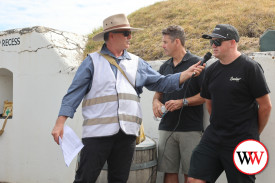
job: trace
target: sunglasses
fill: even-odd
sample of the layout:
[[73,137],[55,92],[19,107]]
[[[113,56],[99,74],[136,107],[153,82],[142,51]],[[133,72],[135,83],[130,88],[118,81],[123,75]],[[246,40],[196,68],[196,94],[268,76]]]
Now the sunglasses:
[[214,40],[210,39],[210,43],[211,47],[213,44],[218,47],[219,45],[220,47],[223,41],[227,41],[230,39],[216,39]]
[[131,31],[125,30],[127,31],[110,31],[113,33],[121,33],[125,36],[123,37],[129,37],[127,36],[131,35]]

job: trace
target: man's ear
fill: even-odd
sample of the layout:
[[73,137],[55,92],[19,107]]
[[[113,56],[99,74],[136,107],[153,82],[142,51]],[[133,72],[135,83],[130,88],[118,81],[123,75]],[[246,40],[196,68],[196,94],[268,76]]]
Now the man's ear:
[[237,43],[234,39],[232,40],[230,40],[231,47],[235,47]]
[[175,39],[177,45],[181,45],[181,43],[180,39]]
[[109,39],[112,39],[114,34],[111,32],[109,32]]

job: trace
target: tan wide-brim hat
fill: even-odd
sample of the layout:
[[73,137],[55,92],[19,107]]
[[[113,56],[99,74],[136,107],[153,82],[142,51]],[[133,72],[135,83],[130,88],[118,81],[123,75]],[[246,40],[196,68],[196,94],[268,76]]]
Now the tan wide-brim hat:
[[95,41],[103,41],[104,39],[104,34],[113,30],[124,29],[131,29],[129,30],[134,31],[143,30],[140,28],[135,28],[131,27],[127,18],[125,14],[118,14],[111,16],[105,19],[104,18],[103,25],[103,32],[100,33],[96,35],[92,38]]

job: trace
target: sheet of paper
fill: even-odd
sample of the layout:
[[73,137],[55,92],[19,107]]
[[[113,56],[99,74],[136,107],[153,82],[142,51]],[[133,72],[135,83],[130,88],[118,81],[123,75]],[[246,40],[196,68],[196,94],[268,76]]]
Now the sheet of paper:
[[74,158],[80,151],[84,146],[82,142],[72,129],[69,126],[65,125],[64,126],[64,131],[62,140],[59,136],[59,143],[62,150],[65,162],[68,168],[71,162]]

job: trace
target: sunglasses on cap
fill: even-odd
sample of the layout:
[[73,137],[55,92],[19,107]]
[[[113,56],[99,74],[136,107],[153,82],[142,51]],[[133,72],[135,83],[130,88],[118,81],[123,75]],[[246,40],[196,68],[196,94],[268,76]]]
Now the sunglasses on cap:
[[131,31],[126,30],[124,31],[110,31],[113,33],[121,33],[125,36],[123,37],[129,37],[127,36],[131,35]]
[[220,47],[223,41],[227,41],[230,39],[216,39],[214,40],[210,39],[210,43],[211,47],[213,44],[218,47],[219,45]]

